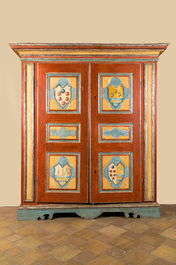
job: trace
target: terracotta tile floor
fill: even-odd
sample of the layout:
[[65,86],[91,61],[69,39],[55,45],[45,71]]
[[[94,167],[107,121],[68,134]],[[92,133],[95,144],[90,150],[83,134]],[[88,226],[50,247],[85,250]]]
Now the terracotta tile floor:
[[54,218],[53,220],[25,221],[17,221],[17,207],[0,207],[0,265],[9,265],[13,264],[32,265],[38,264],[45,265],[60,265],[58,264],[73,265],[85,264],[92,265],[114,265],[119,264],[146,265],[150,264],[159,265],[176,264],[176,205],[161,205],[161,219],[138,218],[136,219],[131,218],[127,219],[122,216],[105,215],[92,220],[85,220],[75,216]]

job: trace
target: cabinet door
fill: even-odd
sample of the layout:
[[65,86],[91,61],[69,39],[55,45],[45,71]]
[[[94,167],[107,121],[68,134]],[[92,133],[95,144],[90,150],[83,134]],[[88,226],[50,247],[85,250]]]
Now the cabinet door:
[[93,64],[91,70],[91,156],[91,202],[95,203],[102,202],[134,202],[141,201],[141,121],[141,100],[140,77],[140,64]]
[[88,67],[84,64],[39,63],[38,68],[38,89],[36,99],[38,106],[36,113],[38,139],[36,143],[38,164],[38,202],[63,202],[70,203],[75,202],[79,203],[83,202],[87,202],[88,194],[88,138],[87,134],[88,130],[88,121],[87,117],[88,107]]

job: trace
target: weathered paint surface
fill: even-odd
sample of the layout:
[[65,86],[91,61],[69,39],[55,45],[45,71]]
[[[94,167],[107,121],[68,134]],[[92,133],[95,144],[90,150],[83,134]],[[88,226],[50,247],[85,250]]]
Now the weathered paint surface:
[[138,216],[146,218],[160,218],[160,209],[158,206],[154,207],[149,207],[151,206],[145,207],[112,207],[100,208],[102,207],[95,208],[96,206],[95,207],[83,208],[56,208],[48,209],[50,208],[40,209],[18,209],[17,214],[18,221],[19,220],[32,220],[45,219],[45,216],[48,216],[49,219],[53,219],[52,218],[55,213],[75,213],[79,216],[85,219],[93,219],[101,215],[102,213],[107,212],[123,212],[126,218],[129,218],[132,214],[134,218],[137,218]]

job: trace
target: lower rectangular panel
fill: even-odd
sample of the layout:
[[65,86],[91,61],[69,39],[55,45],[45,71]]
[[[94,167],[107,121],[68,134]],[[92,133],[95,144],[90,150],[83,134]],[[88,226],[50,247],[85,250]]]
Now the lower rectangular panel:
[[114,153],[99,153],[99,192],[103,193],[110,192],[132,192],[133,190],[133,166],[132,168],[133,160],[133,154],[130,152],[118,152]]
[[95,155],[92,164],[96,169],[96,161],[98,165],[97,170],[95,170],[91,173],[95,176],[93,177],[91,183],[91,202],[95,203],[128,202],[141,202],[141,193],[140,170],[140,160],[138,155],[136,151],[131,152],[127,152],[99,152],[97,158]]
[[44,160],[40,166],[40,175],[44,177],[40,180],[39,185],[39,191],[38,195],[39,199],[39,202],[44,203],[87,203],[87,171],[81,163],[81,160],[85,165],[87,158],[83,152],[46,152]]
[[47,162],[46,187],[46,191],[49,192],[59,192],[57,193],[64,192],[80,192],[80,154],[78,153],[47,153]]

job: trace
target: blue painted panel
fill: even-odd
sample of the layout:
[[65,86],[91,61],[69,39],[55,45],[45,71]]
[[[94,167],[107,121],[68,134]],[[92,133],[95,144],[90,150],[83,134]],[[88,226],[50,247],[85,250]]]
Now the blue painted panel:
[[151,206],[141,207],[138,206],[134,207],[101,207],[91,206],[93,207],[85,208],[87,207],[79,208],[58,208],[46,209],[18,209],[17,214],[17,218],[19,221],[22,220],[38,220],[38,218],[43,219],[45,219],[45,215],[49,215],[49,219],[52,219],[54,214],[57,213],[75,213],[79,216],[86,219],[93,219],[99,216],[104,212],[123,212],[125,216],[125,217],[129,218],[131,213],[135,219],[137,217],[139,216],[145,218],[160,218],[160,208],[155,206],[155,207]]
[[[81,125],[78,123],[47,123],[46,126],[46,141],[49,142],[54,142],[67,143],[65,142],[74,143],[79,143],[80,141],[80,129]],[[61,137],[61,139],[49,139],[49,127],[51,126],[56,126],[60,127],[61,126],[66,126],[64,127],[63,127],[59,130],[54,130],[52,136],[57,136],[57,135]],[[75,136],[76,134],[76,130],[70,131],[71,130],[67,130],[67,126],[73,126],[77,127],[78,140],[70,139],[66,139],[67,136]]]
[[[132,142],[133,138],[133,129],[132,129],[133,127],[131,123],[100,123],[98,126],[99,142],[102,143],[106,143],[110,142],[108,143],[116,142],[116,141],[120,143],[121,142],[123,143],[128,142]],[[125,137],[126,132],[121,131],[123,130],[118,130],[116,127],[112,130],[107,130],[106,135],[105,134],[103,135],[107,136],[111,135],[114,139],[113,140],[107,139],[103,139],[102,141],[101,136],[101,127],[103,126],[112,126],[110,127],[117,126],[129,126],[130,128],[129,140],[122,140],[118,139],[119,136],[123,136],[124,135]],[[128,134],[128,131],[127,132]]]

